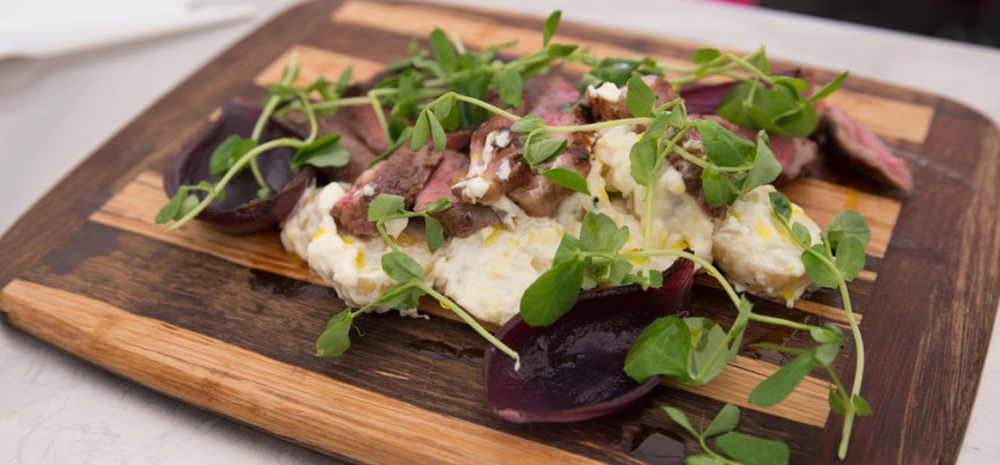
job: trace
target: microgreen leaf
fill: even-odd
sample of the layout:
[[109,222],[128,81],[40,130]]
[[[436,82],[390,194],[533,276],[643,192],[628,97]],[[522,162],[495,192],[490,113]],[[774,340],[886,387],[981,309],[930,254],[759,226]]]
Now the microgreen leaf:
[[446,34],[442,29],[435,27],[431,33],[429,40],[433,55],[440,66],[445,75],[450,74],[455,71],[457,63],[456,55]]
[[220,144],[213,152],[210,158],[209,165],[209,171],[212,176],[217,177],[222,177],[242,156],[256,147],[258,143],[250,139],[243,138],[237,135],[231,135]]
[[766,54],[766,53],[763,47],[761,47],[756,55],[749,60],[750,63],[766,74],[771,74],[770,68]]
[[873,411],[870,405],[864,398],[859,395],[853,395],[852,401],[857,415],[862,416],[867,416],[872,415]]
[[692,426],[686,414],[678,409],[664,405],[663,409],[672,420],[684,429],[690,434],[695,437],[701,437]]
[[695,128],[701,137],[708,159],[718,165],[729,167],[744,165],[756,150],[755,145],[721,126],[718,122],[711,120],[700,120],[693,123]]
[[440,198],[425,207],[420,213],[430,214],[437,213],[445,210],[451,207],[451,201],[447,198]]
[[836,249],[836,257],[834,263],[845,281],[850,282],[864,269],[866,256],[865,258],[864,247],[859,240],[853,237],[846,237],[841,240]]
[[743,181],[741,188],[743,194],[761,185],[768,184],[774,181],[780,175],[782,168],[770,147],[766,132],[762,130],[758,132],[754,162]]
[[828,96],[838,89],[848,76],[848,71],[844,71],[833,80],[819,90],[808,99],[809,103],[814,103]]
[[796,243],[803,245],[809,246],[812,242],[812,238],[808,228],[801,223],[796,222],[791,225],[791,234]]
[[573,44],[560,44],[552,43],[547,46],[547,51],[550,56],[554,58],[560,58],[568,56],[578,49],[580,46]]
[[688,365],[688,370],[690,381],[685,381],[686,384],[695,385],[700,385],[714,378],[731,358],[726,356],[729,352],[727,345],[729,340],[726,334],[719,325],[710,319],[699,317],[690,317],[683,320],[687,324],[691,335],[692,341],[691,359]]
[[377,302],[379,306],[392,309],[411,309],[418,306],[420,298],[426,293],[418,287],[413,286],[412,283],[399,283],[389,288],[379,297]]
[[826,230],[832,248],[837,248],[841,240],[848,237],[852,237],[858,240],[863,246],[867,245],[870,239],[870,230],[863,216],[857,212],[852,210],[846,210],[837,214],[828,226]]
[[541,174],[552,182],[568,189],[585,194],[590,195],[586,180],[581,174],[574,170],[565,168],[551,168]]
[[688,367],[691,348],[691,336],[687,325],[682,319],[675,317],[661,317],[646,327],[629,350],[626,356],[624,370],[626,374],[638,383],[643,383],[651,377],[657,375],[663,375],[682,380],[688,379]]
[[562,237],[553,259],[553,266],[575,260],[578,260],[578,253],[581,249],[579,240],[567,234]]
[[789,221],[791,214],[791,203],[785,195],[777,191],[769,193],[769,199],[774,215],[780,220],[785,223]]
[[753,404],[761,406],[772,406],[784,400],[813,368],[815,361],[813,350],[799,355],[794,359],[762,382],[752,391],[749,400]]
[[802,252],[801,256],[801,260],[810,279],[819,286],[834,289],[838,287],[839,282],[835,273],[819,258],[815,255],[826,256],[826,251],[822,244],[815,244],[808,250]]
[[626,99],[626,106],[630,113],[637,117],[646,117],[651,115],[653,106],[655,105],[656,97],[652,90],[643,81],[639,75],[635,74],[628,80],[628,89]]
[[750,128],[754,126],[753,120],[749,117],[746,101],[751,91],[755,92],[759,89],[763,89],[757,81],[747,81],[735,86],[725,94],[721,100],[716,112],[720,116],[729,121],[741,127]]
[[828,402],[830,406],[831,410],[840,415],[844,415],[846,411],[848,406],[847,401],[844,397],[840,395],[836,388],[831,385],[828,394]]
[[627,241],[629,235],[628,226],[618,227],[616,223],[608,216],[602,213],[587,212],[582,221],[579,237],[580,246],[585,252],[612,253],[618,252]]
[[531,165],[537,165],[548,161],[557,156],[565,150],[568,142],[564,139],[548,138],[536,138],[529,146],[527,152],[523,154],[524,159]]
[[268,84],[267,89],[269,94],[283,98],[288,98],[296,96],[296,89],[290,86],[281,84]]
[[526,289],[520,301],[520,314],[525,323],[531,326],[549,326],[572,308],[578,298],[584,276],[584,267],[581,260],[570,260],[554,266],[544,273]]
[[735,431],[724,434],[716,439],[716,446],[725,455],[746,465],[785,465],[789,463],[790,452],[787,445],[779,441],[760,438]]
[[391,251],[381,256],[381,265],[384,272],[397,282],[422,281],[424,277],[423,267],[407,254],[399,251]]
[[637,184],[648,187],[651,180],[656,163],[656,141],[651,138],[643,138],[632,145],[629,155],[630,161],[630,174]]
[[703,437],[708,438],[729,432],[735,429],[739,422],[740,416],[740,412],[739,408],[731,404],[726,404],[717,414],[703,434]]
[[410,138],[410,150],[415,152],[421,149],[426,143],[430,135],[430,125],[427,111],[422,111],[413,127],[413,131]]
[[182,205],[188,194],[188,189],[182,185],[175,194],[159,211],[155,219],[155,224],[163,224],[171,220],[179,218]]
[[350,331],[352,326],[353,320],[351,309],[347,308],[333,316],[328,322],[325,329],[316,341],[316,355],[319,357],[335,357],[344,353],[350,346]]
[[691,61],[695,64],[701,66],[710,63],[722,55],[719,50],[712,48],[703,48],[695,51],[692,56]]
[[514,69],[510,68],[504,68],[497,76],[499,94],[502,102],[509,107],[516,108],[520,106],[522,97],[523,85],[523,81],[520,73]]
[[843,339],[838,327],[829,324],[825,327],[815,327],[810,330],[810,335],[813,340],[819,343],[840,343]]
[[534,114],[528,114],[513,123],[510,129],[515,132],[522,133],[529,133],[544,126],[543,120],[538,116]]
[[447,141],[447,136],[441,124],[433,112],[426,112],[427,119],[430,124],[430,128],[433,144],[434,151],[438,152],[442,152],[445,148]]
[[840,342],[830,343],[821,344],[814,349],[814,358],[820,365],[829,367],[832,364],[840,350]]
[[371,200],[367,213],[368,215],[368,220],[373,222],[385,219],[387,216],[398,214],[405,211],[405,199],[397,195],[381,193]]
[[711,168],[706,168],[702,170],[701,177],[702,186],[705,199],[708,204],[713,207],[717,207],[727,205],[733,201],[736,196],[720,172]]
[[348,152],[339,142],[340,138],[340,134],[330,134],[316,140],[310,144],[300,147],[291,161],[291,165],[294,171],[300,171],[303,165],[310,165],[318,167],[340,167],[344,166],[349,162],[350,156]]
[[706,454],[698,454],[696,455],[689,456],[684,459],[683,465],[728,465],[725,461],[716,458],[710,455]]
[[444,243],[444,237],[443,228],[440,222],[429,216],[424,216],[425,224],[425,237],[429,250],[432,252],[436,251]]
[[548,45],[559,23],[561,16],[561,10],[554,10],[547,18],[543,26],[542,32],[543,34],[543,46]]
[[782,76],[774,76],[773,79],[775,82],[790,86],[796,90],[800,93],[809,91],[810,86],[808,82],[802,79],[792,77]]

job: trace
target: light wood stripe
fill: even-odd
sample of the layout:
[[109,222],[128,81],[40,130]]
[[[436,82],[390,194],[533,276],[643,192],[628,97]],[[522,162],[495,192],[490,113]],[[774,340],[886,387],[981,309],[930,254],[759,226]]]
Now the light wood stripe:
[[[296,255],[284,251],[276,234],[272,232],[239,236],[230,235],[214,230],[195,221],[176,231],[166,233],[163,227],[153,223],[157,210],[168,200],[162,189],[162,179],[159,174],[147,171],[141,174],[90,216],[90,220],[219,258],[246,267],[263,270],[291,278],[323,285],[322,279],[314,273]],[[698,387],[687,389],[717,400],[760,411],[801,423],[817,426],[823,426],[829,413],[825,383],[819,379],[804,384],[783,403],[770,408],[761,408],[747,403],[749,391],[744,385],[734,385],[731,391],[724,384],[716,383],[703,394]],[[741,356],[733,360],[723,371],[731,379],[749,377],[754,383],[750,390],[761,380],[759,373],[773,373],[778,367]],[[455,316],[432,301],[423,301],[420,310],[433,315],[456,320]],[[496,330],[496,325],[484,324],[489,330]]]
[[898,200],[857,191],[858,190],[809,177],[802,177],[784,186],[780,189],[795,203],[802,207],[804,211],[822,227],[826,227],[840,211],[847,209],[858,211],[867,221],[871,231],[871,239],[866,250],[868,254],[879,258],[884,257],[902,205]]
[[[332,13],[332,20],[419,37],[426,37],[435,26],[458,35],[467,46],[482,48],[515,39],[519,43],[507,51],[517,55],[529,54],[541,48],[541,35],[540,30],[508,26],[484,21],[477,21],[461,15],[423,6],[397,5],[352,0],[347,2]],[[932,107],[854,92],[844,89],[833,94],[828,101],[844,106],[847,113],[878,134],[887,138],[902,140],[916,144],[923,143],[935,111]],[[630,57],[640,55],[637,51],[589,40],[557,35],[554,40],[578,44],[589,48],[598,56]],[[691,67],[690,61],[674,57],[653,54],[652,58],[674,66]]]
[[402,401],[371,392],[154,319],[143,317],[83,296],[21,280],[14,280],[0,292],[0,303],[13,325],[69,352],[154,389],[328,453],[337,454],[368,463],[466,464],[471,463],[558,463],[595,464],[600,462],[572,453],[452,417],[432,412]]
[[276,59],[254,78],[254,83],[262,87],[281,81],[282,73],[292,54],[298,52],[299,64],[299,71],[297,79],[293,84],[300,86],[309,84],[317,78],[322,76],[332,81],[339,77],[340,73],[348,67],[352,67],[353,81],[362,81],[368,79],[384,68],[385,64],[355,56],[341,54],[306,45],[295,45]]

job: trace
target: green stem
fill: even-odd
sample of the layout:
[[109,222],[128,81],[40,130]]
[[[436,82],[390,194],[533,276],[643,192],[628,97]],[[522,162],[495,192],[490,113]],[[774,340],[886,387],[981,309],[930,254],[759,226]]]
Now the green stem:
[[[679,250],[663,249],[651,249],[638,252],[622,254],[625,259],[659,256],[676,256],[690,260],[700,266],[720,284],[735,306],[738,308],[740,304],[740,297],[735,291],[719,270],[706,260],[698,256],[691,253]],[[750,312],[749,319],[757,322],[788,327],[808,331],[818,327],[781,318],[766,316]]]
[[[265,126],[282,98],[276,95],[271,95],[262,110],[261,114],[256,122],[251,134],[251,139],[255,142],[259,142],[261,136]],[[250,166],[253,176],[258,184],[267,192],[271,192],[271,188],[262,174],[259,168],[256,157],[250,159]],[[298,65],[297,54],[293,53],[288,64],[288,69],[282,79],[281,84],[286,86],[290,85],[293,78],[297,73]]]
[[304,144],[310,144],[315,140],[318,130],[318,126],[313,106],[304,92],[297,92],[307,117],[310,128],[310,132],[308,137],[304,142]]
[[626,118],[582,125],[568,126],[544,126],[544,132],[549,133],[567,133],[578,132],[595,131],[623,125],[631,125],[648,124],[652,122],[654,118],[648,117],[635,117],[631,118]]
[[414,285],[421,289],[455,314],[463,321],[475,330],[481,336],[499,350],[507,355],[515,361],[515,371],[519,366],[519,354],[501,341],[488,331],[475,319],[449,298],[438,292],[431,287],[422,282],[415,282]]
[[765,73],[747,60],[747,59],[730,54],[726,54],[725,56],[734,62],[738,64],[769,84],[774,85],[774,81],[772,77]]
[[383,110],[381,104],[373,90],[368,92],[367,95],[369,99],[377,120],[381,127],[387,142],[391,144],[392,140],[387,121]]
[[743,465],[738,462],[733,461],[718,454],[708,447],[703,435],[699,435],[697,438],[701,447],[704,452],[727,465]]
[[397,245],[393,239],[388,234],[384,226],[384,221],[380,220],[376,222],[376,228],[384,242],[394,251],[400,251]]
[[180,219],[169,226],[166,231],[176,230],[202,212],[224,188],[228,183],[245,165],[253,160],[260,154],[277,147],[290,146],[295,147],[300,146],[302,142],[293,138],[282,138],[273,140],[258,146],[244,154],[226,173],[214,186],[210,193],[193,209]]
[[853,312],[847,285],[839,271],[834,267],[830,267],[837,273],[841,295],[844,307],[856,346],[856,358],[855,375],[851,391],[851,395],[848,399],[844,420],[841,441],[838,451],[838,456],[842,461],[846,456],[856,411],[854,407],[854,397],[860,394],[864,368],[864,349],[863,340]]
[[438,100],[452,95],[456,100],[468,103],[485,109],[491,112],[502,116],[512,121],[517,121],[521,119],[521,117],[517,115],[478,99],[453,92],[442,95]]

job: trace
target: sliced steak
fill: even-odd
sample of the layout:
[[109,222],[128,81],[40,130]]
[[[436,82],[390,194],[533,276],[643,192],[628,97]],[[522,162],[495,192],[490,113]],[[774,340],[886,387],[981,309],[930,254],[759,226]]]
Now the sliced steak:
[[834,105],[826,104],[821,107],[821,119],[828,133],[830,142],[837,148],[834,152],[841,155],[871,177],[890,186],[910,193],[913,188],[912,175],[904,161],[893,154],[890,148],[874,133],[860,125],[841,108]]
[[351,126],[357,135],[374,153],[379,154],[383,153],[388,147],[388,141],[376,116],[374,109],[369,105],[361,105],[342,108],[337,114],[343,113],[352,122]]
[[[607,82],[598,88],[588,87],[584,98],[595,120],[611,120],[627,118],[634,116],[627,109],[626,100],[628,85],[618,88],[612,83]],[[651,88],[656,96],[656,106],[661,105],[677,98],[677,94],[666,80],[657,76],[648,75],[643,77],[643,81]]]
[[[331,116],[317,116],[318,137],[330,134],[340,134],[340,143],[348,152],[350,156],[348,164],[342,167],[330,167],[318,169],[330,179],[334,181],[351,183],[366,170],[375,155],[369,147],[360,140],[351,126],[351,122],[343,112],[338,112]],[[309,125],[305,115],[299,112],[290,112],[284,119],[285,123],[303,136],[309,133]]]
[[355,181],[344,197],[333,206],[331,214],[337,222],[339,227],[356,236],[365,237],[376,235],[377,231],[373,223],[368,221],[367,212],[371,199],[381,193],[403,196],[409,209],[413,206],[417,196],[423,189],[425,184],[441,158],[441,153],[434,152],[429,145],[416,152],[411,152],[405,144],[394,155],[363,172]]
[[516,134],[510,131],[510,121],[500,116],[492,118],[478,128],[472,135],[470,145],[470,164],[465,177],[452,185],[452,192],[457,198],[470,203],[491,204],[513,189],[521,186],[528,182],[532,174],[529,168],[521,156],[521,146]]
[[[531,113],[538,115],[549,126],[565,126],[586,124],[587,120],[583,108],[575,104],[579,99],[579,93],[569,80],[559,75],[548,75],[529,109]],[[510,191],[507,196],[531,216],[551,216],[564,199],[573,192],[569,189],[553,183],[543,176],[533,173],[527,183]],[[585,178],[590,171],[590,156],[592,141],[592,133],[575,132],[570,134],[557,134],[552,136],[566,139],[568,143],[567,150],[551,161],[540,166],[544,170],[555,168],[563,168],[575,170]]]
[[464,154],[449,150],[444,152],[442,160],[435,169],[422,190],[416,197],[414,209],[418,211],[423,209],[433,202],[443,198],[449,199],[452,203],[451,207],[441,212],[432,214],[442,225],[448,237],[464,237],[487,226],[497,226],[502,225],[502,215],[488,206],[461,201],[452,194],[450,186],[464,177],[469,165],[468,157]]

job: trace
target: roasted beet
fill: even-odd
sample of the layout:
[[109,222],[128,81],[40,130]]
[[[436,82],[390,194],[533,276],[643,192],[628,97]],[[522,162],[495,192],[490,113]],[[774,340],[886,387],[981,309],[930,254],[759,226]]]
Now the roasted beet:
[[612,413],[621,409],[650,392],[662,379],[655,377],[640,385],[623,373],[624,361],[628,350],[644,328],[658,317],[680,313],[688,304],[693,277],[693,264],[686,260],[678,260],[665,277],[663,288],[643,292],[633,287],[631,292],[603,292],[585,300],[581,299],[571,311],[549,327],[530,327],[517,315],[497,333],[497,337],[520,354],[520,367],[516,372],[512,359],[491,347],[486,354],[485,381],[487,398],[495,413],[506,420],[519,423],[580,421]]
[[[197,219],[229,233],[249,233],[263,230],[279,224],[292,210],[305,189],[316,175],[311,167],[307,167],[297,174],[290,169],[289,162],[295,151],[290,148],[276,148],[262,154],[257,158],[259,167],[268,184],[277,191],[269,200],[262,201],[257,198],[257,193],[260,188],[249,168],[244,169],[225,186],[225,198],[214,202],[198,215]],[[181,185],[192,185],[204,180],[214,182],[218,180],[209,174],[209,163],[212,153],[218,145],[231,135],[249,137],[262,109],[243,100],[224,104],[222,115],[193,144],[177,155],[164,177],[164,189],[171,198]],[[263,130],[261,142],[286,137],[297,137],[292,131],[282,125],[270,124]],[[197,192],[201,199],[205,193]]]

